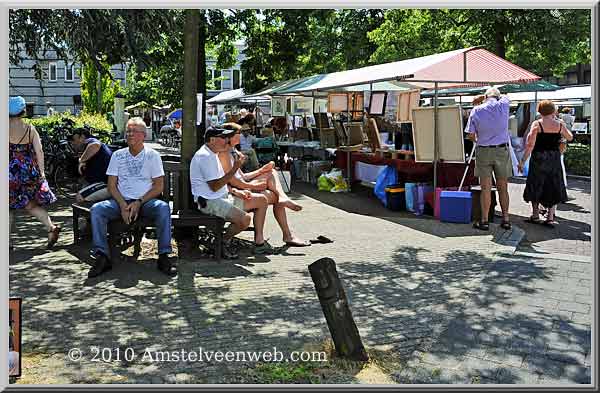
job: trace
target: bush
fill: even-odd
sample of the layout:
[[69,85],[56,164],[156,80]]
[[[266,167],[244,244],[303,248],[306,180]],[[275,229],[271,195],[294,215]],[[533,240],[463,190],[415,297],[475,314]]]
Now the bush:
[[591,146],[575,143],[569,144],[564,156],[565,168],[567,173],[575,175],[586,176],[591,176]]
[[64,113],[56,113],[50,116],[46,116],[32,119],[23,119],[28,123],[36,127],[36,128],[40,134],[45,134],[52,135],[57,127],[63,124],[63,119],[71,119],[74,123],[74,128],[80,128],[86,126],[93,128],[92,133],[104,142],[108,142],[111,134],[113,130],[112,126],[104,116],[99,114],[93,114],[82,112],[78,115],[74,115],[66,112]]

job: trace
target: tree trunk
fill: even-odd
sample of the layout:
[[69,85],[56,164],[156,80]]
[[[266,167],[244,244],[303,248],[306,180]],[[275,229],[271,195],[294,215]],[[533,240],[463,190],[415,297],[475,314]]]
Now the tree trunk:
[[362,343],[359,332],[354,321],[351,313],[343,286],[337,272],[335,262],[329,258],[322,258],[308,266],[308,268],[312,279],[328,325],[338,356],[366,362],[369,358]]
[[496,53],[500,58],[505,58],[506,56],[505,34],[502,26],[496,23],[495,38]]
[[198,65],[197,69],[198,73],[197,80],[198,78],[198,93],[202,94],[202,109],[201,118],[199,120],[200,124],[197,128],[197,146],[199,147],[204,144],[204,134],[206,126],[206,118],[205,120],[207,95],[206,82],[206,57],[205,53],[206,33],[206,24],[205,11],[201,9],[200,14],[199,41],[197,50],[198,52]]
[[[181,162],[185,167],[189,168],[191,160],[193,156],[199,147],[197,138],[196,117],[196,93],[198,90],[198,77],[197,72],[199,60],[198,56],[200,20],[200,11],[196,9],[186,9],[185,13],[184,36],[184,81],[182,134],[181,157]],[[183,194],[182,202],[182,210],[190,209],[192,197],[190,188],[189,173],[187,170],[181,180],[182,183],[180,189]]]
[[102,113],[102,74],[98,69],[97,72],[96,86],[97,94],[97,108],[96,108],[98,113]]

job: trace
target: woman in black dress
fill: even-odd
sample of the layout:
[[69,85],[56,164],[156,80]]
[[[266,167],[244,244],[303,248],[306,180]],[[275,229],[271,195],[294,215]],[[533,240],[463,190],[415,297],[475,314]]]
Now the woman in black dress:
[[525,202],[532,202],[533,214],[527,221],[533,223],[541,223],[539,216],[539,204],[548,209],[545,225],[553,227],[556,223],[554,220],[556,204],[567,202],[566,188],[564,183],[560,157],[560,144],[566,141],[571,141],[574,137],[562,121],[556,119],[556,106],[549,99],[539,102],[538,111],[542,118],[533,122],[527,140],[525,152],[519,164],[519,170],[522,171],[524,163],[531,156],[525,190],[523,195]]

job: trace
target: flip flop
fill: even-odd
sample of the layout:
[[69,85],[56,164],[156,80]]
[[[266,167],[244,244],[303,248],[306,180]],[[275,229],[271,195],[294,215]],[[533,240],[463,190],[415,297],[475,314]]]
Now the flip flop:
[[543,225],[550,228],[555,228],[555,227],[558,223],[555,221],[551,220],[547,220],[542,223],[542,225]]
[[291,241],[289,242],[285,242],[285,245],[289,247],[303,247],[310,246],[311,244],[311,242],[297,242]]
[[502,221],[501,226],[500,224],[501,228],[502,228],[506,230],[510,230],[512,227],[511,223],[507,221]]
[[332,243],[334,242],[330,239],[324,236],[321,235],[316,238],[317,239],[310,240],[310,243],[313,244],[323,244]]

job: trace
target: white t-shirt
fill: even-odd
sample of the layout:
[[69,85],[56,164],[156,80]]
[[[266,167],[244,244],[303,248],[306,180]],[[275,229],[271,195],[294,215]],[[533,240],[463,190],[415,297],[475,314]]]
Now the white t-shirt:
[[256,138],[252,135],[250,134],[249,133],[247,137],[242,133],[240,135],[240,144],[241,150],[248,150],[252,149],[252,145]]
[[124,199],[128,200],[141,199],[152,187],[152,179],[164,176],[163,164],[159,154],[153,148],[145,147],[136,157],[130,153],[129,148],[125,148],[118,150],[112,154],[111,159],[106,174],[110,176],[117,176],[118,180],[117,187]]
[[208,185],[208,181],[217,180],[225,175],[223,168],[219,160],[218,155],[208,148],[207,145],[203,145],[195,154],[190,164],[190,179],[192,191],[195,201],[199,195],[208,200],[218,199],[228,195],[228,189],[226,184],[217,191],[212,191]]

